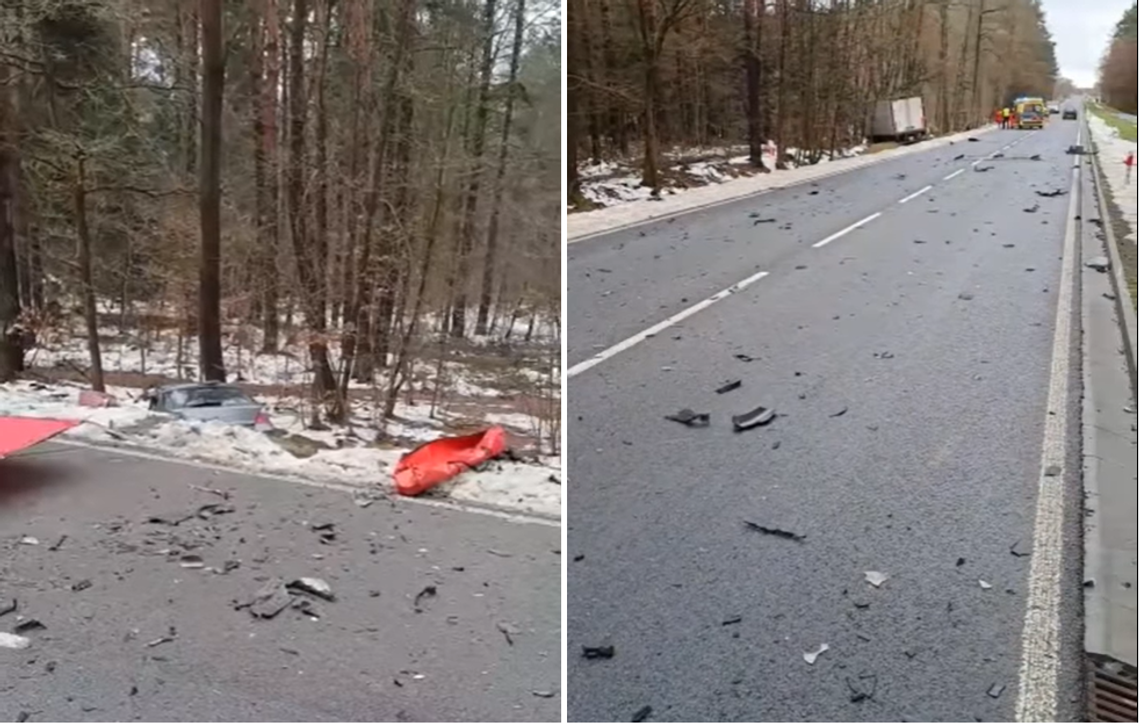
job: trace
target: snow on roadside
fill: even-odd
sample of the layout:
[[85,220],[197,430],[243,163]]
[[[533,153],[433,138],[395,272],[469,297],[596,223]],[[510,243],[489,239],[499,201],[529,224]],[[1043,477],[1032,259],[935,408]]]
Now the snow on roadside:
[[[941,147],[993,130],[993,125],[970,131],[933,138],[923,142],[867,154],[864,147],[853,148],[843,157],[810,165],[803,165],[786,170],[752,175],[736,175],[722,182],[668,190],[658,199],[651,199],[647,191],[642,198],[617,202],[594,210],[568,214],[565,220],[568,241],[687,211],[711,204],[728,201],[841,173],[895,158]],[[597,186],[598,182],[583,174],[583,189]],[[788,148],[786,153],[796,156],[796,149]],[[726,164],[731,165],[731,161],[741,161],[745,159],[730,159]]]
[[1137,154],[1137,144],[1121,137],[1118,130],[1090,111],[1087,115],[1089,128],[1097,148],[1097,158],[1101,166],[1115,202],[1131,231],[1128,238],[1133,244],[1137,243],[1137,186],[1140,182],[1137,178],[1137,168],[1131,168],[1131,178],[1127,177],[1124,160],[1128,153]]
[[[378,487],[389,489],[392,470],[406,449],[378,446],[367,439],[349,439],[342,433],[305,431],[304,456],[295,455],[269,435],[245,428],[213,422],[205,423],[185,422],[149,412],[140,401],[131,401],[132,389],[108,389],[120,399],[120,406],[94,409],[78,406],[78,386],[18,382],[0,386],[0,416],[51,417],[84,421],[64,436],[97,444],[128,444],[181,459],[202,461],[251,472],[315,479],[364,488]],[[444,486],[441,493],[458,500],[504,507],[521,512],[553,516],[561,515],[561,487],[555,482],[560,466],[559,458],[546,458],[535,464],[494,462],[485,470],[468,472]],[[410,424],[414,438],[424,441],[442,436],[441,430]],[[291,437],[298,421],[271,415],[282,436]],[[397,413],[406,420],[419,421],[414,409],[400,408]]]

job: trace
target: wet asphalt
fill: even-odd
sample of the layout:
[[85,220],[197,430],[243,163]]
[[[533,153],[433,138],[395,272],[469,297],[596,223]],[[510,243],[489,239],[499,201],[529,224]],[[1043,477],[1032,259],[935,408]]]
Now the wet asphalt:
[[[17,599],[18,611],[0,617],[0,631],[13,632],[23,614],[46,626],[23,633],[32,643],[26,650],[0,649],[0,720],[62,721],[425,720],[557,721],[561,704],[560,535],[556,527],[419,504],[378,500],[362,508],[346,492],[129,456],[113,451],[47,444],[0,462],[0,600]],[[317,617],[289,607],[271,619],[255,619],[242,605],[273,577],[286,582],[305,576],[326,580],[336,598],[331,602],[300,593]],[[147,521],[152,517],[180,519],[209,504],[229,505],[233,511],[172,524]],[[201,557],[202,568],[183,568],[184,555]],[[229,500],[193,486],[228,491]]]
[[[1003,131],[836,176],[570,245],[567,352],[572,366],[761,270],[769,276],[571,379],[568,383],[568,707],[573,720],[744,720],[1012,720],[1016,702],[1032,534],[1068,195],[1044,199],[1036,191],[1067,190],[1077,124],[1056,121],[1040,132]],[[1065,654],[1058,697],[1061,720],[1080,720],[1080,479],[1067,479],[1061,635]],[[780,415],[767,427],[734,434],[728,418],[763,404]],[[709,428],[690,428],[662,418],[684,407],[712,415]],[[819,249],[811,245],[878,211],[882,216]],[[585,659],[582,646],[615,646],[611,659]],[[747,522],[803,536],[798,540],[757,532]],[[890,576],[879,589],[864,581],[869,570]],[[825,644],[830,647],[810,665],[803,656]],[[736,379],[741,387],[721,395],[713,390]]]

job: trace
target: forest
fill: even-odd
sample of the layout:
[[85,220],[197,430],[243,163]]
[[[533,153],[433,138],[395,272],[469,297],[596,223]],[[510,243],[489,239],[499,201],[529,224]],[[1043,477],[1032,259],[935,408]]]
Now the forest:
[[1110,106],[1122,111],[1133,114],[1137,114],[1137,89],[1138,85],[1137,64],[1137,4],[1135,3],[1125,13],[1119,21],[1109,42],[1101,63],[1099,83],[1102,100]]
[[84,358],[66,361],[96,391],[108,385],[110,349],[142,358],[141,373],[165,348],[178,378],[239,380],[250,357],[288,357],[300,366],[315,420],[344,420],[350,384],[375,388],[379,417],[387,418],[419,369],[438,374],[459,353],[511,359],[538,352],[548,392],[556,395],[560,338],[560,6],[545,0],[31,0],[0,4],[0,383],[34,371],[40,350],[72,335],[83,340]]
[[[745,147],[752,166],[764,173],[764,143],[797,150],[797,164],[813,163],[863,142],[870,109],[876,100],[922,95],[931,132],[946,133],[977,127],[1014,94],[1052,95],[1058,72],[1054,49],[1040,0],[569,0],[567,21],[568,205],[580,208],[586,203],[579,192],[581,168],[613,158],[636,158],[643,186],[659,190],[662,184],[662,155],[671,148]],[[786,161],[782,153],[774,164],[779,169]]]

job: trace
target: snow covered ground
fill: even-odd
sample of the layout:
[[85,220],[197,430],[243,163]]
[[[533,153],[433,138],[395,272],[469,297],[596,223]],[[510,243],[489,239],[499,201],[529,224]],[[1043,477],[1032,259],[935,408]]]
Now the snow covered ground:
[[1131,234],[1128,238],[1133,244],[1137,243],[1137,188],[1140,183],[1136,177],[1137,169],[1133,166],[1130,177],[1123,161],[1129,153],[1137,154],[1137,143],[1121,137],[1118,131],[1093,113],[1087,113],[1088,122],[1098,154],[1098,160],[1105,174],[1113,199],[1131,230]]
[[[107,390],[121,401],[119,407],[89,408],[77,404],[81,385],[22,381],[0,386],[0,416],[26,416],[84,420],[64,436],[96,444],[135,446],[171,457],[208,462],[253,472],[309,478],[380,491],[390,490],[392,469],[408,448],[377,441],[374,430],[351,427],[324,431],[304,430],[299,414],[275,411],[272,402],[270,417],[277,430],[273,435],[224,424],[186,422],[150,412],[138,398],[138,389],[114,388]],[[428,494],[554,517],[561,514],[560,457],[545,457],[534,463],[494,462],[482,470],[469,472]],[[443,421],[426,417],[425,408],[400,406],[396,413],[403,421],[390,426],[389,433],[407,439],[426,441],[444,435]],[[491,423],[524,424],[521,415]]]
[[[691,163],[688,170],[674,164],[669,170],[690,178],[691,183],[667,188],[658,199],[651,198],[649,191],[638,186],[640,178],[627,169],[623,171],[611,163],[582,168],[583,194],[603,207],[594,210],[568,214],[566,222],[568,242],[667,216],[845,172],[901,156],[959,142],[992,130],[994,125],[975,130],[936,138],[919,143],[866,154],[863,147],[849,149],[843,157],[795,167],[795,163],[787,170],[756,174],[747,169],[745,156],[727,156],[723,161]],[[796,149],[788,148],[787,155],[797,156]],[[774,160],[776,150],[771,147],[769,157]],[[716,182],[708,183],[714,172]],[[770,160],[765,166],[774,166]]]

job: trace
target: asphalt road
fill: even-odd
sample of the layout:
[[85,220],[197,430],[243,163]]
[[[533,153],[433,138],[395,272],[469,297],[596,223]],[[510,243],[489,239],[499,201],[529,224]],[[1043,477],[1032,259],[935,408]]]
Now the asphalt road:
[[[21,614],[41,621],[47,627],[23,633],[32,643],[24,650],[0,649],[0,720],[15,720],[24,712],[34,721],[115,720],[283,721],[412,720],[559,721],[560,715],[561,624],[559,531],[555,527],[384,499],[362,508],[345,492],[49,443],[0,464],[0,599],[18,599],[18,610],[0,618],[0,631],[13,632]],[[234,608],[277,575],[286,581],[307,575],[330,583],[336,601],[310,600],[317,619],[289,607],[270,620]],[[146,521],[152,516],[186,516],[205,503],[231,504],[234,511],[208,519],[193,518],[176,526]],[[182,554],[198,555],[209,569],[238,565],[225,573],[182,567]],[[229,502],[191,485],[230,491]],[[417,601],[416,594],[430,586],[437,593]],[[40,544],[20,543],[28,535]]]
[[[1064,152],[1076,140],[1077,124],[1057,121],[1040,132],[1004,131],[791,188],[574,244],[569,247],[568,479],[568,707],[570,720],[629,720],[639,711],[651,720],[1014,720],[1038,490],[1046,415],[1075,414],[1079,384],[1073,379],[1063,409],[1046,409],[1072,158]],[[1075,442],[1064,448],[1060,631],[1033,628],[1035,640],[1060,634],[1061,666],[1056,694],[1058,720],[1081,720],[1080,483]],[[769,275],[615,355],[611,347],[764,270]],[[728,418],[763,404],[781,415],[767,427],[734,434]],[[713,415],[709,428],[689,428],[662,418],[684,407]],[[750,530],[745,521],[806,536],[799,542]],[[581,647],[614,645],[613,659],[586,659]],[[864,581],[868,570],[890,575],[879,589]],[[742,380],[741,388],[718,396],[713,390],[729,380]],[[823,644],[830,647],[811,665],[803,657]],[[814,246],[876,213],[862,227]],[[1056,189],[1067,195],[1045,199],[1034,192]]]

